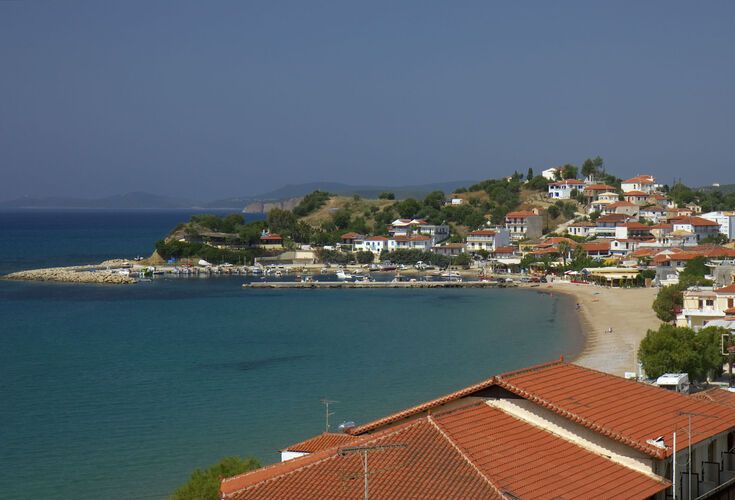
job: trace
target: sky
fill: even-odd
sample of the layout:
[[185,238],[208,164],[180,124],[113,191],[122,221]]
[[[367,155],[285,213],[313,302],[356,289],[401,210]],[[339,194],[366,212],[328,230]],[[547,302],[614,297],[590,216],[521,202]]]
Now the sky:
[[132,191],[144,191],[203,200],[255,194],[288,184],[322,181],[380,185],[400,185],[495,177],[568,163],[580,164],[587,157],[601,155],[610,171],[622,177],[651,172],[667,184],[680,177],[686,184],[735,183],[735,165],[731,151],[735,113],[735,2],[629,1],[602,2],[378,1],[140,1],[9,1],[0,1],[0,199],[49,195],[97,197]]

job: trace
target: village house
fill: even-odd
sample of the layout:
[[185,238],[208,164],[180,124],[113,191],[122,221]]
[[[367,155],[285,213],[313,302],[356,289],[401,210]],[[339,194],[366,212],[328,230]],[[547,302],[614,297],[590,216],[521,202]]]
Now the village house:
[[650,175],[640,175],[626,180],[621,183],[621,188],[623,192],[640,191],[650,194],[656,190],[655,178]]
[[625,239],[648,240],[653,238],[650,231],[651,226],[634,221],[628,221],[617,225],[615,228],[615,238]]
[[666,210],[664,207],[657,205],[651,205],[643,207],[639,210],[639,217],[653,222],[655,224],[659,222],[664,220],[666,216]]
[[341,244],[350,248],[350,249],[355,248],[356,245],[364,240],[365,236],[355,232],[349,232],[341,235]]
[[279,234],[275,233],[269,233],[263,234],[260,238],[260,246],[267,249],[279,249],[283,247],[283,238]]
[[718,234],[720,231],[720,225],[718,222],[700,217],[692,216],[687,216],[685,217],[677,217],[669,220],[673,225],[674,231],[680,230],[689,232],[694,234],[697,240],[700,241],[706,237]]
[[556,199],[570,199],[573,190],[580,192],[584,186],[584,182],[576,179],[566,179],[558,182],[554,182],[548,185],[548,197]]
[[583,249],[588,257],[598,260],[602,260],[611,256],[611,241],[592,241],[590,242],[586,242],[581,244],[582,249]]
[[728,240],[735,239],[735,212],[731,211],[716,211],[705,213],[700,215],[701,218],[709,220],[720,225],[720,233],[727,237]]
[[626,201],[618,201],[605,205],[602,211],[603,214],[624,214],[628,216],[638,216],[640,210],[640,206],[630,202]]
[[583,194],[588,201],[590,203],[599,199],[601,195],[611,192],[615,191],[616,187],[605,184],[591,184],[585,186],[583,190]]
[[735,284],[717,289],[710,287],[693,287],[683,292],[683,304],[681,313],[677,315],[676,322],[677,326],[683,326],[698,330],[707,326],[711,321],[735,315]]
[[449,226],[445,224],[437,224],[439,225],[429,224],[426,220],[420,219],[397,219],[388,226],[388,231],[391,236],[410,236],[415,234],[429,236],[432,241],[433,246],[449,238],[450,234]]
[[505,218],[505,227],[509,233],[511,241],[516,241],[524,239],[533,239],[540,238],[543,233],[543,217],[538,214],[538,210],[531,211],[525,210],[508,212]]
[[219,489],[223,500],[266,498],[360,498],[368,495],[377,498],[648,498],[659,500],[675,497],[691,499],[717,491],[717,498],[728,498],[735,487],[735,465],[730,451],[735,443],[735,394],[718,388],[698,396],[690,396],[567,363],[561,360],[497,375],[457,391],[339,433],[324,433],[284,449],[284,462],[223,479]]
[[553,181],[557,179],[557,173],[559,172],[559,168],[554,167],[543,170],[541,173],[541,176],[549,181]]
[[618,257],[625,257],[636,250],[640,244],[640,240],[632,238],[613,238],[610,242],[610,255]]
[[593,229],[597,227],[596,223],[588,221],[580,221],[570,224],[567,228],[567,230],[570,235],[581,237],[587,237],[593,233]]
[[414,249],[424,251],[430,251],[434,244],[431,236],[420,234],[416,234],[408,236],[401,235],[397,235],[390,239],[388,239],[388,250],[392,251],[404,249]]
[[473,231],[468,234],[466,240],[466,250],[469,252],[476,252],[480,250],[484,250],[493,253],[497,247],[507,246],[510,242],[510,238],[508,230],[504,228],[495,228],[493,229],[482,229]]
[[371,236],[365,238],[360,242],[356,242],[355,249],[357,251],[370,251],[375,254],[379,254],[383,250],[388,250],[388,245],[389,239],[384,236]]
[[431,251],[439,255],[442,255],[450,257],[454,257],[459,255],[465,252],[466,248],[464,243],[445,243],[433,246]]
[[623,197],[625,201],[638,205],[642,206],[648,204],[649,194],[642,191],[631,191],[623,193]]
[[674,218],[683,217],[687,217],[692,215],[691,209],[685,208],[671,207],[666,210],[666,217],[668,221]]
[[615,237],[615,228],[629,219],[629,216],[622,214],[607,214],[599,217],[595,220],[596,228],[590,232],[597,238],[611,238]]

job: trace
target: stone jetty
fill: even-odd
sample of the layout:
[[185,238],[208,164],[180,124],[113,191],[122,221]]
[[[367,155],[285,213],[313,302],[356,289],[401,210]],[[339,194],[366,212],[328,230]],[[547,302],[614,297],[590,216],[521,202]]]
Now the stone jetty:
[[12,280],[41,281],[49,281],[75,283],[120,284],[131,284],[137,281],[135,278],[109,270],[103,264],[94,266],[78,266],[49,268],[30,270],[16,272],[3,276],[3,279]]

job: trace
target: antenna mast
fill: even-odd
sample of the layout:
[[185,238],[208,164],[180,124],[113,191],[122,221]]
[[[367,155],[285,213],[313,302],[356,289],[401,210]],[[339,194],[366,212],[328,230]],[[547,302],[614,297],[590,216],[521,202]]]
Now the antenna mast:
[[331,400],[323,397],[320,401],[325,407],[325,432],[329,432],[330,426],[329,420],[330,416],[334,415],[334,412],[330,412],[329,409],[330,404],[335,404],[339,401]]
[[362,454],[364,485],[364,500],[369,500],[369,480],[368,457],[368,453],[375,451],[382,451],[387,449],[400,448],[405,448],[406,444],[388,444],[384,445],[380,445],[359,447],[352,447],[340,449],[338,453],[342,456],[345,456],[354,453]]

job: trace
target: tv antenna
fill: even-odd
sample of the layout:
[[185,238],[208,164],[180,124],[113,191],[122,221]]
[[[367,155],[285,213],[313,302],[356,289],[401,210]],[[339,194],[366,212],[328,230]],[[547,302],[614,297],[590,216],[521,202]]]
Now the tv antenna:
[[370,452],[383,451],[389,449],[404,448],[408,445],[400,443],[392,444],[368,446],[362,446],[343,448],[339,450],[340,456],[345,456],[356,453],[362,455],[364,487],[364,500],[369,500],[369,478],[370,474],[368,466],[368,456]]
[[331,416],[335,413],[329,411],[330,404],[335,404],[339,401],[331,400],[323,397],[320,401],[325,407],[325,432],[329,432],[330,426],[329,420]]

